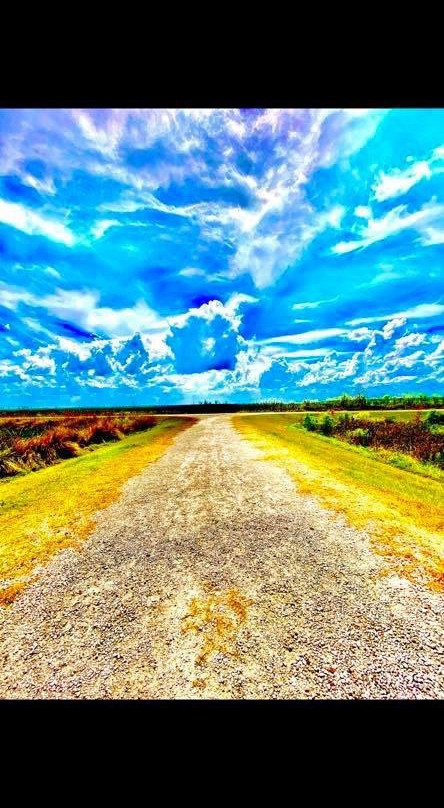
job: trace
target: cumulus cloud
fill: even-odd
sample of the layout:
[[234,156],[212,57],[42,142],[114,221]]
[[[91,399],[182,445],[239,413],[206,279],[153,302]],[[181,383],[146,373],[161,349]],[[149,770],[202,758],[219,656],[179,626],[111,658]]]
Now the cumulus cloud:
[[338,395],[345,391],[353,394],[358,389],[367,388],[370,395],[381,386],[402,385],[424,379],[432,382],[443,374],[444,356],[444,338],[415,331],[408,331],[407,319],[395,318],[385,324],[382,330],[363,328],[348,332],[344,344],[349,340],[366,343],[365,350],[351,352],[328,349],[312,349],[283,353],[268,353],[275,344],[262,347],[270,364],[263,374],[260,384],[262,394],[266,396],[273,388],[280,391],[280,397],[285,399],[322,396],[322,390],[329,391],[329,395]]
[[[443,212],[440,190],[444,168],[444,147],[433,141],[442,133],[439,111],[328,110],[98,110],[18,110],[2,114],[0,145],[0,349],[3,400],[22,405],[21,392],[42,390],[39,406],[59,400],[98,403],[182,401],[188,397],[292,396],[326,394],[363,385],[425,383],[429,390],[442,379],[442,276]],[[409,157],[403,127],[414,128],[418,153]]]
[[392,337],[396,330],[405,325],[407,318],[406,316],[401,314],[401,315],[393,317],[393,319],[389,321],[383,326],[382,330],[382,334],[385,340],[389,339]]
[[220,300],[212,300],[182,315],[170,320],[170,332],[165,341],[174,356],[177,372],[181,374],[233,369],[236,361],[236,355],[243,341],[238,332],[241,319],[238,309],[242,303],[254,301],[254,298],[244,295],[235,295],[224,305]]

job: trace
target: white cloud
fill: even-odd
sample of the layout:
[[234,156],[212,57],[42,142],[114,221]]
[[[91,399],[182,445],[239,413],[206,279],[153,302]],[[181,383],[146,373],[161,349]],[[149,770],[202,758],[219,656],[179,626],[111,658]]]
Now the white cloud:
[[374,333],[373,330],[369,329],[366,327],[361,327],[363,328],[358,328],[347,333],[346,338],[352,341],[362,342],[363,341],[369,341],[372,337]]
[[324,111],[325,123],[324,127],[326,135],[321,152],[320,165],[327,168],[340,160],[345,160],[364,147],[367,142],[374,136],[379,125],[389,110],[385,109],[345,109]]
[[50,374],[54,375],[56,371],[56,365],[54,359],[48,355],[51,349],[47,346],[46,348],[42,348],[34,353],[29,349],[22,349],[14,352],[14,356],[23,356],[24,360],[22,366],[23,370],[27,371],[27,370],[35,368],[45,369],[49,370]]
[[102,220],[98,220],[91,229],[91,233],[95,239],[100,239],[106,232],[109,228],[122,225],[120,221],[113,219],[104,219]]
[[358,227],[357,232],[360,239],[346,242],[338,242],[332,249],[332,253],[342,254],[365,248],[372,244],[387,238],[409,228],[417,231],[420,236],[421,244],[426,245],[436,242],[430,241],[430,226],[437,221],[441,221],[444,214],[444,204],[438,204],[433,200],[423,206],[420,210],[413,213],[407,213],[407,205],[400,205],[394,208],[378,219],[370,218],[366,226]]
[[136,332],[145,331],[168,332],[168,323],[147,306],[144,300],[140,300],[133,306],[120,309],[114,309],[98,305],[100,297],[98,291],[84,290],[69,290],[57,288],[52,295],[38,296],[28,292],[22,288],[10,286],[0,282],[0,292],[1,302],[4,307],[16,310],[20,303],[28,306],[45,308],[53,314],[62,319],[70,321],[91,332],[103,331],[110,336],[127,336]]
[[233,372],[233,384],[232,389],[236,389],[236,386],[257,388],[263,373],[271,367],[272,361],[269,357],[265,356],[253,346],[249,345],[246,349],[239,352],[236,359],[236,366]]
[[205,274],[204,270],[197,268],[192,267],[188,267],[179,271],[179,275],[187,277],[194,277],[201,276],[199,277],[205,276]]
[[401,314],[396,316],[391,320],[385,324],[382,330],[382,335],[385,340],[391,339],[396,330],[402,327],[406,324],[406,319],[405,315]]
[[131,110],[123,109],[109,110],[103,111],[100,122],[94,120],[94,115],[88,111],[79,109],[77,110],[72,110],[72,117],[77,124],[84,138],[91,143],[91,146],[105,156],[111,158],[116,156],[118,148],[123,137],[125,130],[126,123],[131,113]]
[[319,348],[303,349],[292,351],[283,350],[277,347],[270,346],[270,351],[269,355],[276,357],[291,358],[293,359],[298,358],[323,357],[328,355],[332,352],[328,349]]
[[374,194],[374,198],[379,202],[405,194],[422,179],[431,177],[432,173],[428,161],[419,161],[402,170],[400,169],[394,169],[388,173],[380,172],[376,181],[372,187]]
[[406,356],[402,356],[386,357],[386,367],[393,368],[397,370],[402,367],[411,368],[416,364],[423,358],[424,354],[424,350],[419,350],[415,352]]
[[184,313],[168,318],[168,325],[179,328],[183,328],[191,318],[200,318],[211,321],[216,317],[222,317],[228,321],[236,332],[241,322],[241,315],[238,308],[244,303],[256,303],[258,298],[242,293],[233,293],[224,305],[219,299],[210,300],[199,307],[193,307]]
[[375,275],[369,283],[369,285],[377,285],[381,283],[384,283],[401,279],[403,276],[400,272],[395,272],[388,270]]
[[316,384],[329,384],[333,382],[353,377],[355,374],[362,358],[360,353],[355,353],[352,357],[344,361],[339,361],[331,355],[327,355],[321,361],[312,364],[309,371],[298,382],[299,386],[304,387]]
[[59,271],[52,267],[46,267],[44,270],[45,273],[54,277],[60,280],[61,276],[61,275]]
[[425,246],[431,246],[437,244],[444,244],[444,227],[439,228],[435,226],[428,226],[422,228],[422,238],[421,243]]
[[432,366],[439,362],[439,363],[444,362],[444,339],[441,339],[435,350],[427,356],[424,360],[426,364],[431,364]]
[[68,354],[73,354],[83,361],[87,359],[91,355],[92,347],[93,347],[91,343],[86,343],[63,337],[57,337],[57,344],[61,351]]
[[39,213],[20,204],[0,199],[0,221],[24,232],[31,235],[42,235],[52,240],[63,243],[69,246],[73,245],[75,241],[74,234],[62,223],[46,217]]
[[[237,251],[231,262],[231,277],[247,272],[251,275],[258,289],[265,288],[275,281],[287,268],[299,258],[306,247],[311,243],[313,239],[328,227],[338,228],[344,211],[343,206],[337,206],[325,212],[317,213],[302,199],[300,190],[296,184],[291,190],[286,190],[282,197],[278,195],[275,203],[267,203],[256,213],[238,210],[238,218],[243,223],[241,227],[242,235],[237,240]],[[266,216],[272,213],[274,208],[281,221],[279,225],[274,224],[273,229],[264,231]],[[295,213],[291,212],[299,196],[300,201]],[[284,211],[284,199],[287,206]]]
[[353,383],[360,386],[363,385],[371,386],[384,385],[395,385],[407,381],[414,381],[417,377],[413,375],[405,375],[391,376],[387,373],[385,367],[377,370],[368,370],[361,376],[356,378]]
[[321,304],[331,302],[338,298],[331,298],[329,299],[325,299],[313,302],[306,302],[296,303],[292,305],[292,310],[313,309],[319,307]]
[[24,303],[28,305],[36,305],[34,301],[37,299],[30,293],[25,290],[18,287],[8,285],[5,283],[0,281],[0,295],[1,305],[4,307],[12,310],[16,310],[19,304]]
[[[90,175],[114,179],[125,186],[120,199],[101,203],[100,211],[128,212],[150,208],[190,219],[201,228],[201,237],[223,242],[232,247],[233,256],[228,269],[230,277],[249,272],[259,289],[269,285],[297,259],[313,238],[328,227],[339,229],[344,212],[342,205],[335,205],[329,211],[318,213],[306,198],[306,183],[316,169],[346,158],[360,149],[375,131],[386,110],[335,110],[270,109],[247,117],[241,110],[131,110],[80,110],[36,111],[31,125],[50,135],[37,144],[40,150],[36,155],[26,137],[29,122],[25,118],[7,152],[8,171],[18,171],[24,154],[45,161],[47,170],[68,179],[78,167],[81,155],[82,166]],[[248,207],[211,203],[167,205],[155,197],[156,190],[193,178],[210,188],[223,186],[235,188],[243,187],[248,195]],[[160,140],[171,159],[161,156],[136,166],[126,159],[130,152],[152,148]],[[272,139],[273,161],[260,161],[260,151],[244,146],[249,133],[258,138]],[[255,165],[255,174],[240,171],[231,153],[239,147]],[[92,237],[101,238],[109,226],[116,226],[116,220],[105,218],[94,223]],[[208,148],[214,148],[220,158],[215,165],[207,159]],[[231,134],[233,142],[227,151],[227,133]],[[70,238],[60,230],[53,237]],[[143,220],[131,224],[146,225]],[[54,182],[49,176],[44,182]]]
[[444,305],[436,303],[432,303],[428,304],[420,304],[404,311],[395,313],[358,318],[348,321],[347,324],[352,326],[359,325],[366,323],[380,322],[386,320],[391,320],[394,318],[403,318],[407,319],[418,318],[426,318],[440,315],[444,313]]
[[444,147],[442,146],[434,149],[429,159],[423,160],[413,161],[413,158],[406,158],[410,164],[404,169],[395,168],[388,172],[380,171],[376,180],[372,187],[374,194],[373,198],[380,202],[406,194],[415,185],[423,179],[428,179],[435,173],[442,173],[444,169],[442,162],[444,158]]
[[156,314],[146,305],[145,301],[139,300],[134,306],[121,309],[112,309],[108,307],[95,307],[87,312],[84,320],[86,327],[92,330],[102,330],[111,335],[127,335],[136,331],[145,331],[153,327],[159,326],[159,320]]
[[329,328],[325,329],[311,330],[310,331],[294,334],[279,336],[258,340],[256,344],[268,345],[274,343],[303,344],[321,341],[336,336],[344,336],[348,333],[346,329],[336,328]]
[[358,218],[370,219],[372,216],[372,212],[371,208],[372,207],[359,205],[355,208],[354,212],[355,216],[360,217]]
[[422,344],[426,340],[426,336],[424,334],[417,332],[413,332],[397,339],[395,343],[395,350],[401,351],[408,347],[417,346]]
[[202,341],[202,346],[203,350],[207,353],[211,353],[213,350],[216,343],[216,342],[215,338],[211,337],[207,338]]

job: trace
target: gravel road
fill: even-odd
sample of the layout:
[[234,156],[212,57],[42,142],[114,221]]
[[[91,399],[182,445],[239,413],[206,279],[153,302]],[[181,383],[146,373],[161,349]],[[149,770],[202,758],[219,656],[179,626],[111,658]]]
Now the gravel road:
[[273,698],[296,699],[319,698],[443,698],[443,598],[394,575],[387,575],[386,560],[371,553],[368,537],[318,505],[314,499],[300,495],[286,472],[261,458],[261,453],[237,434],[227,414],[204,418],[179,436],[161,458],[127,483],[120,499],[97,516],[97,527],[80,549],[61,552],[11,606],[0,610],[0,698],[143,698],[154,699]]

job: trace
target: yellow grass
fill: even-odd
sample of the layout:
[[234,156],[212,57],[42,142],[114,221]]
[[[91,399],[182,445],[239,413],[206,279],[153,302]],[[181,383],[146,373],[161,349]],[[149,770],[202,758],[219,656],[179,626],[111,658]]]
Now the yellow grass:
[[18,478],[0,481],[0,603],[11,603],[29,580],[36,566],[45,563],[59,550],[69,547],[76,547],[94,526],[94,514],[117,498],[125,482],[159,457],[179,432],[195,422],[192,418],[165,418],[150,430],[134,434],[116,443],[104,445],[84,455]]
[[324,505],[345,515],[352,525],[369,531],[375,551],[387,557],[390,571],[396,570],[414,580],[424,581],[430,588],[441,592],[444,588],[444,473],[435,472],[433,478],[388,465],[376,455],[338,441],[308,432],[298,426],[293,413],[270,415],[233,415],[233,421],[237,429],[265,453],[266,458],[285,468],[296,481],[301,492],[317,496]]

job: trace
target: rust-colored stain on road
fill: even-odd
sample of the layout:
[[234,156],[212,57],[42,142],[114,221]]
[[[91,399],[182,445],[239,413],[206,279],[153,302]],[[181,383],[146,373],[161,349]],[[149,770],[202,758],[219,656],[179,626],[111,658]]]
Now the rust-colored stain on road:
[[196,660],[196,665],[203,665],[212,654],[221,653],[236,656],[234,645],[234,640],[239,629],[246,620],[248,607],[252,603],[235,589],[222,593],[210,593],[204,596],[192,598],[188,608],[188,612],[183,619],[182,633],[189,632],[202,633],[203,641],[201,650]]

